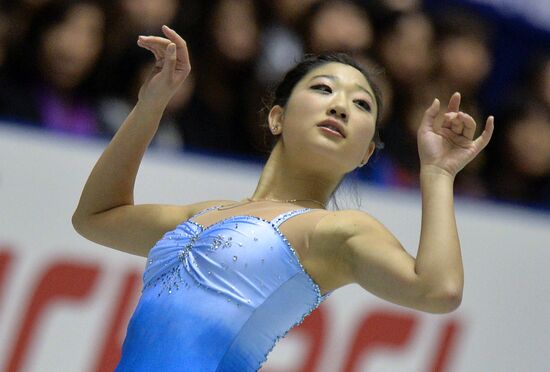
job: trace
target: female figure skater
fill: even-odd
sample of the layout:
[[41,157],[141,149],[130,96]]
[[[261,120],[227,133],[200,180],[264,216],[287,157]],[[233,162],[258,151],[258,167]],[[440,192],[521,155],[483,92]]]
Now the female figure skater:
[[453,207],[453,182],[455,175],[487,145],[493,130],[493,118],[489,117],[484,132],[474,141],[475,121],[467,114],[459,111],[460,94],[452,95],[442,124],[434,120],[440,109],[438,99],[427,109],[418,133],[418,144],[421,163],[422,219],[421,234],[417,258],[410,256],[388,230],[368,214],[357,210],[326,211],[325,204],[343,177],[355,168],[365,164],[375,148],[376,123],[380,108],[380,100],[366,73],[350,59],[341,55],[308,58],[289,72],[277,90],[274,104],[268,115],[269,129],[278,140],[263,170],[254,194],[242,201],[214,200],[183,206],[134,204],[133,187],[141,159],[158,126],[163,111],[172,95],[189,74],[190,66],[186,44],[174,30],[163,26],[164,37],[140,37],[137,44],[152,51],[156,58],[156,66],[141,89],[136,106],[99,159],[87,181],[72,220],[76,230],[87,239],[122,251],[147,257],[142,294],[128,327],[117,371],[251,371],[258,370],[276,341],[318,306],[329,292],[350,283],[357,283],[377,296],[400,305],[432,313],[451,312],[460,305],[463,285],[463,269]]

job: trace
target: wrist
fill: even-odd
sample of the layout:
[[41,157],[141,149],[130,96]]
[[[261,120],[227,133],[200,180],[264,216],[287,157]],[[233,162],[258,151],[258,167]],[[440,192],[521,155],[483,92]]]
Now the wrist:
[[139,98],[136,104],[136,110],[137,110],[143,113],[157,115],[162,115],[165,109],[166,109],[167,103],[164,103],[158,100],[149,100],[145,98]]
[[444,189],[453,190],[454,186],[455,175],[447,171],[435,166],[421,166],[420,177],[420,185],[422,192],[427,191],[432,192],[429,190],[437,189],[441,190]]
[[423,178],[436,178],[447,179],[453,182],[456,176],[456,175],[438,166],[432,165],[421,165],[420,173],[420,177]]
[[438,206],[435,208],[440,208],[444,206],[451,206],[454,192],[454,182],[455,176],[448,172],[437,167],[427,166],[429,167],[421,167],[420,178],[420,191],[422,195],[422,202],[423,206]]

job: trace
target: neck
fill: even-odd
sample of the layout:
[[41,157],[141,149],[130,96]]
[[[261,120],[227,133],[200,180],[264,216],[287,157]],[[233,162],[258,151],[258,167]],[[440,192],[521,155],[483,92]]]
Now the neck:
[[287,200],[293,199],[302,200],[313,200],[326,205],[332,193],[340,181],[341,176],[337,176],[305,168],[285,157],[282,146],[279,142],[275,147],[263,170],[256,189],[251,198],[255,200],[262,199]]

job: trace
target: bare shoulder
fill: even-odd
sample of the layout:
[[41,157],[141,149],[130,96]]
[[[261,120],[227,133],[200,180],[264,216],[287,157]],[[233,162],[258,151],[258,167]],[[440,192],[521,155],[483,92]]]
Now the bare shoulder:
[[315,229],[315,234],[325,238],[328,237],[337,237],[343,241],[353,237],[359,234],[371,233],[373,232],[388,231],[378,220],[368,213],[360,210],[343,210],[341,211],[330,211],[321,219],[319,221]]
[[353,260],[354,251],[358,249],[363,250],[373,247],[378,247],[386,245],[392,245],[403,249],[395,237],[383,224],[370,214],[366,212],[358,210],[343,210],[341,211],[331,211],[321,218],[315,227],[311,240],[316,243],[314,248],[333,252],[343,259]]
[[73,216],[73,226],[79,234],[88,239],[101,245],[132,254],[143,256],[147,256],[150,249],[165,233],[174,229],[180,224],[201,211],[213,206],[230,204],[236,202],[229,200],[210,200],[184,205],[154,204],[124,205],[89,216]]
[[319,219],[310,235],[308,253],[306,262],[316,273],[316,278],[320,285],[328,291],[356,281],[353,273],[353,262],[356,250],[360,247],[375,246],[383,246],[379,242],[385,240],[390,240],[395,244],[396,240],[382,224],[368,213],[358,210],[344,210],[340,211],[328,211]]

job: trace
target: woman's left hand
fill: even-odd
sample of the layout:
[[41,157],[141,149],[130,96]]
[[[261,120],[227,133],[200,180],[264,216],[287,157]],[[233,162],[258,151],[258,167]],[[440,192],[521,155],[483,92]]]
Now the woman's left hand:
[[440,110],[440,102],[436,98],[431,106],[426,110],[417,134],[421,169],[429,169],[433,171],[440,171],[453,177],[481,152],[489,142],[494,128],[494,116],[488,116],[484,131],[477,139],[473,139],[476,129],[476,123],[470,115],[459,111],[461,94],[455,93],[450,99],[447,112],[442,122],[437,122],[436,118]]

